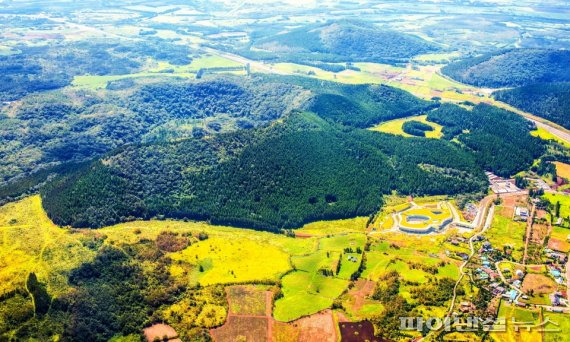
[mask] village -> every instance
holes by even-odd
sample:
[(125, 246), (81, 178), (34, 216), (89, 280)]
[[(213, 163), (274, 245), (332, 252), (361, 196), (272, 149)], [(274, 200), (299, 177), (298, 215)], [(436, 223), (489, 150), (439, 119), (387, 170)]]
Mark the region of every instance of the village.
[[(497, 320), (505, 319), (515, 322), (518, 317), (529, 316), (540, 320), (551, 319), (552, 315), (570, 312), (569, 294), (570, 264), (568, 257), (570, 250), (570, 229), (568, 229), (568, 208), (563, 208), (568, 200), (567, 188), (568, 180), (557, 176), (550, 185), (542, 178), (504, 179), (487, 172), (491, 194), (485, 198), (492, 198), (489, 204), (489, 213), (484, 224), (474, 228), (482, 228), (479, 232), (471, 236), (459, 233), (449, 237), (447, 242), (459, 249), (455, 251), (445, 251), (447, 255), (463, 260), (462, 273), (471, 286), (485, 293), (489, 303), (483, 312), (475, 301), (480, 297), (464, 294), (455, 296), (448, 313), (456, 318), (477, 316)], [(464, 217), (472, 217), (477, 208), (474, 204), (465, 207)], [(554, 328), (558, 325), (553, 319)], [(516, 185), (523, 184), (524, 188)]]

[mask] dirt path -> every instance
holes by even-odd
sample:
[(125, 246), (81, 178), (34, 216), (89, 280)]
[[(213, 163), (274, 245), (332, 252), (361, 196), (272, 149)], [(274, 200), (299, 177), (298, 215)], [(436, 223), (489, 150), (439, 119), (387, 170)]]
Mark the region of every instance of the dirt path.
[(523, 264), (524, 266), (526, 263), (527, 258), (528, 254), (528, 247), (532, 230), (533, 223), (534, 219), (535, 209), (536, 211), (536, 206), (537, 205), (533, 204), (529, 217), (527, 220), (526, 231), (525, 246), (522, 265)]
[(265, 292), (266, 296), (265, 312), (265, 316), (267, 319), (267, 337), (269, 342), (273, 342), (273, 327), (274, 321), (272, 317), (272, 300), (273, 294), (270, 290)]
[(491, 225), (494, 213), (495, 207), (493, 203), (489, 209), (485, 223), (483, 229), (479, 232), (470, 237), (469, 241), (469, 245), (471, 252), (468, 259), (463, 262), (459, 269), (460, 273), (460, 276), (457, 281), (454, 287), (452, 300), (448, 311), (448, 315), (451, 315), (454, 307), (457, 295), (457, 289), (465, 275), (464, 269), (471, 259), (475, 253), (473, 242), (476, 237), (483, 234)]

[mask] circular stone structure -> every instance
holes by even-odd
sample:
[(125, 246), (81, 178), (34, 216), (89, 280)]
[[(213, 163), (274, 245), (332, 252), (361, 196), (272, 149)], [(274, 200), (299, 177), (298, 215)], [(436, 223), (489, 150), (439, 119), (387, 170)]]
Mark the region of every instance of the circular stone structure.
[(442, 231), (447, 225), (453, 221), (453, 218), (450, 209), (445, 204), (439, 203), (436, 207), (428, 205), (422, 206), (416, 206), (403, 211), (398, 214), (399, 222), (398, 226), (399, 230), (409, 233), (420, 234), (429, 234), (427, 233)]

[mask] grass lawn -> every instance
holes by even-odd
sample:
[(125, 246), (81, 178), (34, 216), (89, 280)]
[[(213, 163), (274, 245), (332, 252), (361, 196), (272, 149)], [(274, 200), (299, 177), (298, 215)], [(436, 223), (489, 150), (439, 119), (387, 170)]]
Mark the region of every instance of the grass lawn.
[(416, 121), (424, 123), (434, 128), (434, 130), (425, 132), (427, 138), (434, 138), (438, 139), (443, 136), (442, 131), (442, 126), (432, 122), (427, 121), (427, 115), (420, 116), (415, 116), (392, 120), (384, 122), (376, 126), (371, 128), (371, 130), (387, 133), (404, 136), (405, 137), (412, 137), (412, 135), (405, 133), (402, 129), (403, 124), (408, 121)]

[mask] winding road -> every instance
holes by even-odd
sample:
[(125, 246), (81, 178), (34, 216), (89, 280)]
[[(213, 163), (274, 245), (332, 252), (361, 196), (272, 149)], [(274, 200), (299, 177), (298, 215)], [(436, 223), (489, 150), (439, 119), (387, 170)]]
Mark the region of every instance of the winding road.
[[(485, 223), (483, 229), (470, 237), (469, 241), (469, 245), (471, 252), (467, 260), (465, 260), (459, 269), (460, 273), (460, 276), (457, 281), (454, 287), (452, 300), (449, 308), (448, 315), (452, 313), (455, 303), (457, 295), (457, 289), (466, 273), (464, 271), (465, 266), (467, 265), (475, 253), (475, 249), (473, 243), (476, 238), (486, 232), (486, 231), (491, 225), (493, 219), (495, 207), (493, 203), (488, 211)], [(483, 211), (487, 208), (483, 207)]]

